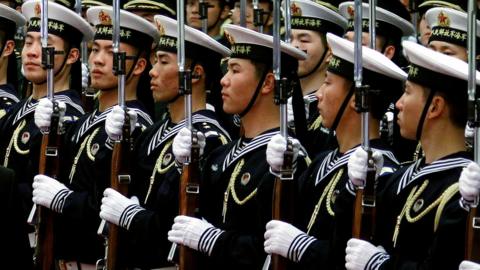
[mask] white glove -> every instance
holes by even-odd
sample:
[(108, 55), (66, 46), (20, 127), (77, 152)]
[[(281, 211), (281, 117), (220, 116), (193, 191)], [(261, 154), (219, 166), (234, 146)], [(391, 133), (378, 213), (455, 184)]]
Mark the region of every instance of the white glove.
[(82, 88), (87, 88), (89, 84), (89, 71), (88, 67), (86, 63), (82, 63), (81, 65), (82, 73), (82, 77), (81, 81), (82, 85)]
[[(34, 118), (35, 123), (42, 133), (45, 133), (49, 131), (51, 123), (51, 119), (53, 112), (53, 105), (52, 101), (47, 98), (43, 98), (39, 100), (39, 101), (35, 109)], [(65, 113), (66, 109), (66, 104), (61, 101), (57, 101), (59, 106), (60, 114), (60, 120), (59, 118), (60, 125), (63, 121), (63, 117)]]
[(171, 229), (168, 233), (168, 240), (171, 242), (183, 245), (210, 255), (214, 245), (218, 237), (223, 231), (215, 227), (211, 224), (205, 220), (187, 216), (180, 215), (175, 218)]
[[(188, 128), (184, 127), (178, 133), (175, 137), (173, 141), (172, 147), (172, 151), (177, 161), (182, 164), (190, 160), (192, 143), (191, 138), (191, 132)], [(200, 156), (202, 155), (206, 144), (206, 140), (204, 134), (197, 130), (198, 143), (200, 148), (199, 150)]]
[[(266, 155), (267, 162), (269, 163), (271, 170), (273, 174), (278, 174), (281, 170), (284, 160), (284, 153), (287, 147), (287, 143), (285, 139), (282, 135), (278, 134), (273, 136), (267, 146)], [(293, 163), (295, 163), (298, 156), (299, 151), (300, 147), (300, 143), (297, 139), (289, 138), (292, 142), (293, 150)]]
[(366, 241), (353, 238), (347, 242), (346, 253), (346, 262), (345, 266), (347, 270), (363, 270), (368, 268), (365, 268), (374, 255), (378, 255), (383, 254), (382, 262), (389, 258), (385, 251), (382, 247), (376, 247), (370, 243)]
[[(353, 185), (357, 187), (364, 186), (367, 173), (367, 167), (368, 167), (367, 163), (368, 155), (366, 151), (361, 147), (357, 147), (357, 149), (352, 154), (349, 159), (348, 164), (348, 174), (349, 178)], [(375, 179), (378, 178), (383, 166), (384, 161), (383, 156), (380, 152), (375, 151), (371, 154), (375, 164), (374, 165), (376, 170)]]
[(139, 206), (139, 201), (137, 197), (133, 196), (130, 199), (124, 196), (115, 190), (110, 188), (106, 188), (103, 194), (100, 215), (101, 218), (109, 222), (124, 228), (128, 230), (135, 215), (144, 209)]
[(294, 122), (294, 114), (292, 102), (292, 97), (289, 97), (287, 103), (287, 120), (289, 123)]
[[(120, 140), (122, 136), (122, 130), (124, 122), (125, 116), (125, 112), (120, 106), (116, 105), (106, 117), (105, 128), (106, 132), (108, 136), (111, 140), (116, 141)], [(135, 110), (127, 110), (130, 118), (130, 124), (131, 132), (133, 132), (135, 128), (137, 121), (137, 114)]]
[(65, 200), (72, 192), (65, 185), (54, 179), (50, 177), (43, 175), (35, 175), (32, 186), (33, 188), (33, 196), (32, 201), (36, 204), (49, 208), (58, 213), (62, 213)]
[(309, 236), (292, 225), (291, 224), (276, 220), (273, 220), (267, 223), (266, 227), (264, 247), (265, 252), (269, 254), (278, 254), (295, 262), (301, 261), (300, 260), (305, 251), (316, 238)]
[(470, 261), (462, 261), (459, 267), (459, 270), (480, 270), (480, 264), (475, 263)]
[(459, 179), (459, 187), (460, 193), (465, 201), (469, 203), (473, 203), (475, 199), (480, 193), (480, 169), (479, 165), (472, 161), (467, 167), (463, 169)]

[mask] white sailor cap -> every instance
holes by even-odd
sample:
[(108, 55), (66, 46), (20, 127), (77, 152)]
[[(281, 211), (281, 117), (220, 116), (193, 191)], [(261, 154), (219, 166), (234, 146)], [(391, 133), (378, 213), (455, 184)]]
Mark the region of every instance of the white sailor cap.
[[(376, 9), (376, 30), (379, 35), (386, 36), (408, 36), (414, 34), (414, 28), (412, 24), (407, 20), (403, 18), (391, 11), (377, 6)], [(339, 11), (341, 15), (348, 19), (348, 31), (353, 31), (354, 25), (354, 16), (355, 12), (354, 8), (354, 4), (353, 0), (348, 2), (344, 2), (339, 5)], [(369, 26), (369, 3), (362, 3), (362, 32), (368, 32)], [(390, 1), (398, 1), (396, 0), (387, 0)], [(392, 4), (392, 9), (394, 6)]]
[[(391, 79), (401, 81), (406, 80), (407, 74), (399, 67), (384, 55), (377, 51), (362, 45), (362, 62), (364, 82), (374, 88), (382, 89), (385, 84), (393, 80)], [(354, 43), (350, 41), (330, 33), (327, 33), (327, 41), (332, 51), (333, 55), (329, 62), (328, 71), (334, 73), (350, 80), (353, 80), (354, 54)]]
[[(77, 43), (83, 40), (87, 41), (92, 39), (94, 34), (92, 27), (79, 15), (71, 10), (62, 5), (47, 0), (48, 4), (48, 33), (61, 37), (74, 43)], [(27, 32), (40, 32), (41, 18), (41, 0), (33, 0), (25, 2), (22, 6), (22, 13), (28, 21)]]
[(310, 0), (295, 0), (291, 2), (291, 25), (292, 29), (303, 29), (317, 31), (322, 33), (326, 33), (330, 32), (341, 36), (345, 32), (348, 23), (346, 19), (337, 12), (326, 6)]
[(428, 9), (436, 7), (444, 7), (454, 9), (460, 11), (466, 11), (467, 7), (468, 1), (460, 0), (450, 0), (446, 1), (442, 0), (428, 0), (421, 3), (419, 4), (417, 9), (418, 9), (419, 14), (421, 15), (425, 14)]
[[(226, 36), (232, 46), (231, 47), (232, 53), (231, 58), (240, 58), (251, 59), (257, 61), (266, 61), (271, 62), (273, 58), (273, 37), (269, 35), (263, 34), (237, 25), (229, 24), (224, 27)], [(304, 60), (308, 57), (304, 52), (296, 48), (291, 45), (281, 41), (282, 60), (284, 54), (298, 60)]]
[(0, 29), (4, 30), (13, 35), (16, 31), (17, 27), (21, 27), (21, 26), (25, 25), (26, 21), (25, 17), (20, 13), (14, 9), (7, 6), (8, 5), (0, 4)]
[[(139, 16), (130, 12), (124, 10), (120, 10), (120, 42), (129, 44), (137, 48), (141, 48), (150, 49), (152, 43), (157, 41), (159, 37), (159, 34), (157, 30), (151, 23)], [(113, 7), (109, 6), (97, 6), (87, 9), (87, 20), (95, 26), (95, 33), (94, 40), (112, 40), (112, 23), (114, 15), (113, 14)]]
[[(231, 53), (230, 49), (224, 46), (214, 39), (201, 31), (185, 25), (185, 53), (188, 58), (204, 58), (207, 60), (213, 53), (223, 57), (229, 56)], [(166, 16), (160, 15), (156, 15), (154, 18), (155, 24), (160, 35), (160, 38), (157, 44), (157, 50), (167, 51), (177, 53), (177, 36), (178, 32), (177, 25), (177, 21)]]
[[(449, 8), (439, 7), (428, 9), (425, 14), (426, 20), (432, 31), (429, 41), (443, 41), (464, 47), (467, 47), (467, 23), (468, 17), (467, 13)], [(477, 31), (476, 36), (480, 38), (480, 21), (477, 19)]]
[[(429, 87), (435, 90), (442, 90), (446, 91), (451, 90), (455, 91), (461, 89), (467, 91), (468, 75), (468, 63), (454, 57), (437, 52), (411, 41), (405, 41), (401, 43), (405, 50), (407, 58), (410, 62), (408, 76), (408, 80), (421, 85)], [(480, 84), (480, 74), (477, 70), (476, 75), (476, 85)]]

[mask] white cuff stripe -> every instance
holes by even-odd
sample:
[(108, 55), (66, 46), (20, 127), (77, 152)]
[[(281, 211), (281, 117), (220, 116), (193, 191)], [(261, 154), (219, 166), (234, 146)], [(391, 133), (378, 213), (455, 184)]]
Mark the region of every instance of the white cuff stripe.
[(69, 195), (73, 192), (72, 191), (67, 189), (62, 189), (56, 194), (52, 200), (50, 207), (53, 211), (60, 213), (62, 213), (65, 201), (68, 196)]
[(304, 253), (311, 243), (315, 241), (315, 237), (309, 236), (305, 234), (301, 234), (295, 238), (292, 242), (289, 248), (287, 255), (289, 259), (295, 262), (301, 261), (300, 260)]
[(387, 253), (381, 252), (377, 252), (377, 253), (373, 255), (367, 263), (365, 267), (366, 270), (378, 270), (383, 263), (389, 259), (390, 259), (390, 257)]
[(120, 226), (128, 230), (135, 215), (139, 212), (143, 210), (143, 208), (138, 205), (134, 204), (132, 204), (125, 208), (125, 209), (122, 213), (119, 219), (119, 226)]
[(223, 232), (222, 230), (214, 227), (211, 227), (206, 230), (205, 231), (200, 238), (198, 246), (200, 252), (206, 253), (210, 256), (213, 249), (215, 243), (218, 238)]

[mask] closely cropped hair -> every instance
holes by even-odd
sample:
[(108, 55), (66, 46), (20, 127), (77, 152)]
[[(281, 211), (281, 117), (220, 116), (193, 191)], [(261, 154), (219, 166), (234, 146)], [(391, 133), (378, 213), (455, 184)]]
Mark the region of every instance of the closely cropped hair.
[[(464, 128), (467, 122), (468, 116), (468, 108), (466, 105), (468, 99), (468, 95), (466, 89), (462, 89), (461, 91), (455, 91), (450, 90), (436, 89), (435, 95), (442, 97), (448, 105), (450, 114), (449, 116), (454, 125), (459, 128)], [(427, 98), (431, 90), (430, 88), (424, 87), (423, 88), (424, 97)]]

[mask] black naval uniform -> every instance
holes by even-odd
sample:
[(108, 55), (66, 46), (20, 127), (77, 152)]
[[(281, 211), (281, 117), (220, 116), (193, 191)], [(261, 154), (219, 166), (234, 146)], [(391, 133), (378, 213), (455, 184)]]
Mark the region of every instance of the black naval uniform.
[(9, 84), (2, 84), (4, 85), (0, 85), (0, 118), (2, 118), (12, 106), (13, 105), (19, 101), (18, 93), (16, 91), (13, 85)]
[[(70, 150), (65, 156), (69, 163), (68, 169), (64, 170), (63, 180), (65, 185), (74, 192), (67, 196), (64, 203), (62, 214), (57, 217), (55, 225), (55, 258), (67, 261), (76, 261), (89, 264), (95, 264), (98, 259), (103, 258), (104, 253), (103, 238), (97, 235), (97, 230), (101, 221), (99, 216), (100, 206), (103, 191), (110, 182), (111, 155), (105, 154), (109, 152), (106, 145), (108, 137), (105, 130), (105, 120), (112, 107), (103, 112), (95, 111), (82, 117), (71, 127), (66, 135), (66, 148)], [(150, 116), (146, 113), (142, 103), (137, 100), (125, 102), (128, 108), (136, 111), (138, 116), (137, 126), (135, 132), (153, 124)], [(96, 163), (105, 164), (101, 171), (95, 170), (99, 167)]]
[[(324, 269), (334, 269), (340, 265), (340, 269), (344, 269), (345, 259), (345, 249), (346, 243), (351, 236), (353, 209), (353, 200), (348, 204), (346, 204), (347, 209), (341, 209), (347, 212), (347, 219), (338, 220), (338, 204), (343, 202), (342, 198), (346, 192), (349, 194), (347, 189), (348, 175), (348, 160), (358, 146), (342, 154), (337, 149), (320, 154), (312, 163), (308, 170), (302, 175), (299, 182), (300, 186), (300, 197), (299, 218), (301, 218), (301, 229), (309, 235), (315, 237), (315, 241), (312, 242), (304, 252), (298, 264), (298, 269), (317, 269), (319, 265), (323, 265), (328, 266)], [(392, 173), (398, 167), (398, 163), (393, 154), (382, 140), (378, 139), (371, 140), (371, 147), (375, 150), (381, 152), (384, 158), (384, 166), (381, 174), (381, 178)]]
[[(34, 112), (38, 102), (30, 97), (15, 104), (11, 107), (6, 115), (1, 119), (0, 148), (0, 155), (3, 159), (3, 166), (7, 167), (15, 171), (16, 185), (17, 185), (20, 198), (24, 225), (23, 231), (27, 234), (33, 232), (33, 227), (27, 224), (27, 218), (33, 204), (32, 199), (32, 184), (33, 178), (38, 172), (40, 150), (42, 138), (42, 134), (34, 122)], [(81, 104), (79, 94), (74, 90), (66, 90), (61, 92), (55, 93), (55, 100), (65, 102), (66, 108), (64, 119), (66, 125), (74, 121), (84, 113)]]
[[(209, 235), (217, 239), (209, 256), (203, 256), (204, 262), (201, 269), (261, 269), (267, 255), (263, 247), (265, 227), (266, 223), (272, 219), (272, 197), (275, 178), (269, 171), (269, 166), (266, 160), (266, 147), (272, 136), (279, 133), (277, 128), (266, 131), (252, 139), (248, 139), (243, 137), (213, 151), (204, 166), (201, 199), (201, 213), (203, 218), (222, 231)], [(300, 174), (306, 167), (309, 162), (306, 152), (302, 147), (295, 165), (296, 174)], [(208, 238), (205, 243), (209, 242)]]
[[(173, 265), (166, 261), (172, 243), (167, 240), (167, 234), (173, 224), (173, 220), (178, 214), (178, 201), (180, 173), (175, 164), (175, 158), (172, 151), (173, 140), (177, 134), (185, 125), (185, 119), (175, 124), (169, 118), (151, 126), (139, 137), (133, 154), (135, 163), (132, 176), (135, 188), (131, 194), (139, 196), (140, 204), (146, 209), (137, 213), (133, 218), (127, 234), (131, 242), (128, 250), (130, 265), (149, 269)], [(192, 114), (192, 123), (194, 128), (204, 134), (206, 138), (206, 144), (203, 156), (207, 156), (212, 150), (229, 142), (230, 138), (227, 132), (220, 126), (213, 111), (207, 110), (200, 110)]]
[[(382, 245), (389, 255), (379, 254), (370, 260), (369, 265), (376, 267), (368, 269), (456, 269), (464, 257), (465, 237), (465, 229), (467, 217), (467, 213), (459, 204), (458, 180), (462, 170), (471, 162), (466, 152), (457, 152), (426, 165), (424, 158), (400, 169), (382, 185), (378, 185), (377, 202), (377, 228), (375, 245)], [(397, 223), (397, 217), (402, 221)]]

